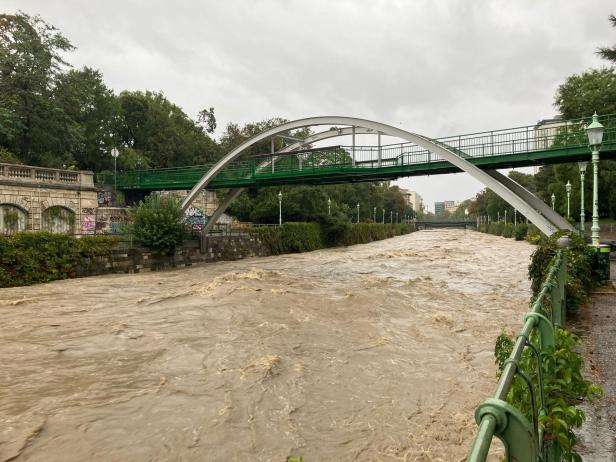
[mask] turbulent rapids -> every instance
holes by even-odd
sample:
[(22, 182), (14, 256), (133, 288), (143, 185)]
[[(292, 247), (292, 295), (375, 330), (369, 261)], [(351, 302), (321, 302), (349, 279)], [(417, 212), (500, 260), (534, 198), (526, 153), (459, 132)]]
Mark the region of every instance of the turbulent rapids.
[(525, 273), (532, 247), (525, 243), (470, 231), (441, 230), (420, 232), (370, 244), (291, 255), (219, 263), (172, 271), (68, 280), (30, 287), (0, 290), (0, 461), (285, 461), (289, 455), (301, 455), (305, 461), (451, 461), (465, 458), (475, 431), (473, 408), (493, 391), (496, 381), (492, 347), (500, 330), (517, 330), (531, 294)]

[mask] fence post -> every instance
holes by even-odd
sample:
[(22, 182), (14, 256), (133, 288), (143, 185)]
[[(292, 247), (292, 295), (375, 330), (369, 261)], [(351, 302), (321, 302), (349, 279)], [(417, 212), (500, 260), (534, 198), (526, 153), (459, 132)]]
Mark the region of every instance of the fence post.
[[(494, 398), (489, 398), (478, 406), (475, 415), (476, 422), (480, 424), (485, 417), (491, 416), (496, 422), (494, 433), (503, 443), (506, 453), (506, 460), (513, 462), (533, 462), (538, 461), (539, 454), (538, 443), (531, 425), (521, 412), (517, 409), (504, 401)], [(468, 459), (469, 462), (481, 461), (485, 461), (485, 455), (471, 452)]]

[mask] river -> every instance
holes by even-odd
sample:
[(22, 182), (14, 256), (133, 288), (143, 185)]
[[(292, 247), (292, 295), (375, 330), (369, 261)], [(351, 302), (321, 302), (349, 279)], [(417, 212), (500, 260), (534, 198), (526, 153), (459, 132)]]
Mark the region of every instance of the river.
[(533, 247), (524, 242), (463, 230), (422, 231), (370, 244), (305, 253), (209, 264), (162, 272), (94, 277), (0, 290), (0, 461), (285, 461), (289, 455), (301, 455), (305, 461), (463, 461), (476, 430), (473, 414), (475, 406), (493, 392), (496, 383), (493, 347), (500, 330), (518, 331), (531, 294), (526, 270)]

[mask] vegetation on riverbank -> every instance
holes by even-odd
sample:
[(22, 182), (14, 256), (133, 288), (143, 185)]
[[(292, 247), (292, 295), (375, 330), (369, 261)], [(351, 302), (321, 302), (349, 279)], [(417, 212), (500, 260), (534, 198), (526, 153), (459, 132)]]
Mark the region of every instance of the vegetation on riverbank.
[[(582, 461), (575, 449), (576, 437), (573, 429), (580, 427), (585, 418), (585, 413), (577, 406), (584, 401), (591, 401), (602, 394), (601, 389), (584, 378), (582, 374), (584, 363), (582, 357), (577, 351), (581, 339), (564, 329), (555, 327), (555, 347), (541, 353), (545, 415), (540, 415), (538, 424), (543, 428), (546, 441), (553, 440), (559, 443), (562, 453), (562, 458), (567, 461)], [(578, 308), (587, 301), (590, 291), (599, 281), (591, 269), (594, 251), (577, 236), (565, 231), (556, 233), (548, 238), (542, 235), (529, 265), (529, 274), (532, 290), (531, 304), (536, 298), (545, 282), (558, 249), (556, 240), (566, 234), (571, 238), (571, 245), (565, 249), (567, 264), (567, 280), (565, 288), (568, 309)], [(508, 402), (522, 411), (530, 423), (534, 420), (531, 397), (528, 384), (518, 377), (512, 385), (507, 398)], [(519, 367), (532, 381), (535, 398), (541, 395), (539, 387), (539, 376), (537, 372), (537, 360), (531, 349), (527, 348), (523, 352)], [(513, 337), (503, 333), (497, 339), (495, 350), (496, 362), (501, 373), (514, 345), (515, 341)], [(548, 304), (543, 315), (550, 317), (550, 308)], [(533, 335), (530, 340), (532, 344), (537, 344), (538, 339)]]
[(256, 236), (271, 249), (272, 254), (276, 255), (286, 253), (311, 251), (322, 248), (343, 245), (350, 245), (367, 243), (409, 233), (415, 230), (414, 226), (409, 224), (395, 224), (361, 223), (357, 224), (329, 222), (321, 223), (296, 223), (290, 222), (278, 227), (271, 227), (255, 228), (250, 230), (251, 235)]
[(46, 232), (24, 232), (8, 236), (0, 236), (0, 288), (27, 285), (74, 277), (82, 270), (86, 270), (92, 265), (96, 265), (96, 258), (110, 255), (112, 249), (119, 239), (117, 237), (97, 236), (77, 238), (62, 234), (53, 234)]

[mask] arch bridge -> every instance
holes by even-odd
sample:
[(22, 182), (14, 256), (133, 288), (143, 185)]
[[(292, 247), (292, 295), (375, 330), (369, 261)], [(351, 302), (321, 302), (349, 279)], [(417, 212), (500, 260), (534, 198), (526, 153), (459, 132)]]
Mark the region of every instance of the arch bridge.
[[(202, 189), (230, 188), (230, 192), (208, 222), (204, 231), (207, 232), (233, 200), (246, 188), (288, 184), (330, 184), (352, 182), (390, 180), (406, 176), (466, 172), (496, 193), (536, 225), (545, 234), (550, 235), (559, 229), (572, 229), (570, 224), (541, 200), (520, 185), (495, 169), (499, 169), (588, 160), (590, 156), (584, 128), (591, 120), (585, 119), (463, 135), (434, 139), (375, 121), (350, 117), (325, 116), (302, 119), (286, 123), (263, 132), (242, 143), (213, 165), (125, 172), (119, 173), (117, 177), (118, 188), (127, 191), (148, 191), (168, 189), (192, 189), (181, 206), (186, 210)], [(616, 115), (608, 115), (600, 118), (601, 123), (606, 127), (602, 155), (613, 157), (616, 153)], [(274, 150), (274, 138), (287, 136), (294, 129), (326, 127), (277, 151)], [(251, 146), (271, 139), (271, 153), (246, 158), (246, 152)], [(333, 145), (313, 149), (311, 144), (341, 137), (351, 137), (351, 146)], [(376, 144), (369, 146), (355, 144), (358, 135), (371, 135), (376, 138)], [(382, 144), (383, 135), (405, 140), (395, 144)], [(101, 176), (99, 181), (110, 183), (112, 178)]]

